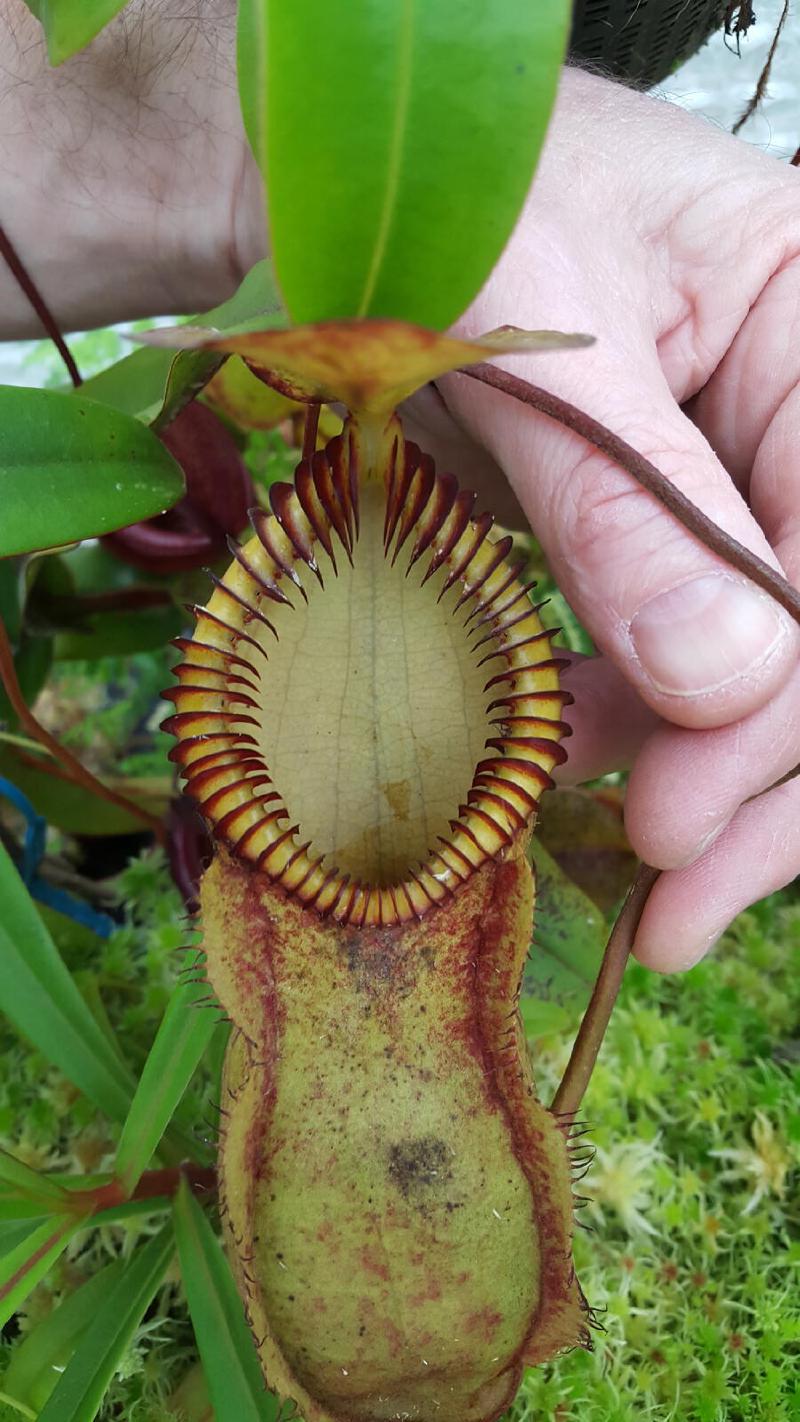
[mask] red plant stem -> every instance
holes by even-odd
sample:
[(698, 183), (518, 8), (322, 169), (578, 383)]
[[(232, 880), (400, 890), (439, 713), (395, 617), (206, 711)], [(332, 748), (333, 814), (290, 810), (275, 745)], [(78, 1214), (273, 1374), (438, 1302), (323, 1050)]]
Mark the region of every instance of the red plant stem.
[(134, 1201), (139, 1201), (165, 1197), (170, 1198), (176, 1194), (182, 1180), (186, 1180), (193, 1192), (200, 1195), (215, 1193), (217, 1189), (217, 1177), (214, 1167), (204, 1167), (191, 1162), (185, 1162), (178, 1166), (149, 1171), (142, 1174), (132, 1194), (126, 1193), (119, 1180), (113, 1179), (105, 1185), (89, 1190), (69, 1192), (70, 1208), (77, 1207), (80, 1213), (88, 1207), (95, 1213)]
[(650, 892), (660, 874), (660, 870), (641, 864), (611, 932), (591, 998), (573, 1046), (569, 1061), (551, 1106), (553, 1113), (572, 1117), (578, 1111), (590, 1079), (620, 987), (637, 929)]
[(28, 707), (23, 696), (16, 673), (11, 646), (4, 623), (0, 617), (0, 676), (10, 703), (22, 726), (30, 737), (37, 740), (48, 749), (65, 770), (68, 778), (94, 795), (104, 799), (135, 817), (148, 828), (162, 845), (166, 843), (166, 831), (162, 822), (127, 797), (110, 789), (85, 768), (75, 756), (55, 739), (39, 722)]
[(306, 411), (303, 436), (302, 453), (301, 457), (303, 461), (312, 459), (316, 449), (320, 410), (319, 403), (309, 404)]
[(76, 363), (49, 308), (23, 263), (9, 237), (0, 225), (0, 254), (38, 317), (47, 335), (54, 343), (66, 367), (74, 387), (79, 387), (83, 382)]
[(676, 520), (702, 543), (767, 592), (800, 624), (800, 592), (759, 557), (719, 527), (690, 500), (644, 456), (604, 425), (565, 400), (501, 369), (483, 363), (464, 369), (460, 372), (495, 388), (565, 426), (613, 460), (663, 504)]

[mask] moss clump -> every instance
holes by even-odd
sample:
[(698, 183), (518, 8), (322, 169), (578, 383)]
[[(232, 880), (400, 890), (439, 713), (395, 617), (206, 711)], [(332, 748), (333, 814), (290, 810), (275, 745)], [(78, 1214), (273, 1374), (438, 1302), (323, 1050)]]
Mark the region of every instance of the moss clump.
[[(577, 1240), (576, 1259), (582, 1284), (606, 1331), (596, 1335), (594, 1354), (574, 1353), (527, 1375), (512, 1414), (515, 1422), (549, 1419), (612, 1422), (792, 1422), (800, 1415), (800, 1037), (800, 900), (788, 890), (743, 914), (710, 958), (683, 977), (661, 978), (635, 965), (630, 968), (584, 1108), (598, 1154), (581, 1187), (591, 1199), (577, 1217), (593, 1229)], [(565, 1055), (564, 1044), (545, 1043), (544, 1069), (554, 1080)]]

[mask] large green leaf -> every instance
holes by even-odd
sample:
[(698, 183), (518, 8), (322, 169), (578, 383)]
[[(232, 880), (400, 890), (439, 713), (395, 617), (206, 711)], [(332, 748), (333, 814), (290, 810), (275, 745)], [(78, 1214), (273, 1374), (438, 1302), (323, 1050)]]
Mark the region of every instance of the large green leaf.
[(155, 435), (138, 421), (82, 396), (51, 391), (1, 386), (0, 391), (0, 556), (50, 547), (102, 534), (163, 512), (181, 497), (184, 487), (181, 469)]
[(52, 65), (58, 65), (86, 46), (126, 4), (129, 0), (26, 0), (28, 7), (41, 23), (45, 32), (48, 56)]
[(246, 130), (266, 178), (270, 232), (279, 284), (293, 320), (301, 322), (361, 316), (394, 317), (441, 329), (450, 324), (471, 301), (501, 253), (528, 190), (549, 117), (566, 42), (571, 5), (568, 0), (378, 0), (335, 6), (329, 1), (241, 0), (239, 11), (239, 85)]
[(174, 1235), (171, 1221), (134, 1255), (131, 1261), (105, 1294), (104, 1306), (96, 1312), (92, 1322), (83, 1334), (71, 1359), (39, 1416), (39, 1422), (92, 1422), (101, 1405), (104, 1394), (130, 1341), (164, 1276), (174, 1250)]
[(255, 1348), (231, 1272), (218, 1240), (200, 1206), (182, 1181), (174, 1206), (175, 1231), (183, 1279), (196, 1338), (208, 1385), (216, 1422), (274, 1422), (280, 1411), (279, 1399), (265, 1390)]
[(109, 1040), (84, 1001), (41, 920), (5, 848), (0, 843), (0, 901), (4, 910), (0, 932), (0, 1008), (29, 1040), (110, 1118), (125, 1120), (134, 1091), (133, 1080)]
[(198, 1006), (200, 999), (208, 996), (208, 985), (184, 981), (173, 993), (144, 1067), (118, 1146), (115, 1170), (126, 1192), (131, 1193), (155, 1151), (210, 1041), (216, 1026), (216, 1014)]

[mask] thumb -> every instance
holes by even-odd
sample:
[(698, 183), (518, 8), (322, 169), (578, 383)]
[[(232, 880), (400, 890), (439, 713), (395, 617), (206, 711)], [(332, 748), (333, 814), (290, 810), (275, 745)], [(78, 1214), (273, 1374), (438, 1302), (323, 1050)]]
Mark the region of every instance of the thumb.
[[(442, 385), (451, 412), (500, 464), (547, 555), (555, 579), (596, 642), (658, 714), (689, 727), (711, 727), (737, 720), (763, 704), (789, 676), (800, 650), (798, 630), (786, 611), (701, 543), (628, 474), (570, 430), (501, 393), (458, 374)], [(777, 569), (776, 557), (746, 504), (701, 434), (679, 409), (661, 370), (654, 347), (630, 334), (616, 346), (601, 342), (586, 351), (515, 362), (514, 370), (583, 409), (629, 442), (723, 529)]]

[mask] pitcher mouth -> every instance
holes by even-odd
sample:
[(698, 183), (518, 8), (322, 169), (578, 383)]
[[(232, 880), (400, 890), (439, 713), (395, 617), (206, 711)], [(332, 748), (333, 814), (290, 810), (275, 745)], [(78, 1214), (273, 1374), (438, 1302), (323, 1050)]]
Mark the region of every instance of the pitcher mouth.
[(253, 537), (241, 547), (231, 542), (234, 560), (205, 607), (195, 607), (196, 635), (176, 642), (184, 655), (169, 693), (177, 711), (164, 724), (178, 739), (171, 756), (219, 842), (315, 912), (358, 927), (395, 925), (422, 916), (465, 884), (484, 863), (508, 852), (529, 830), (554, 766), (563, 761), (559, 665), (517, 565), (508, 561), (512, 539), (491, 539), (492, 517), (474, 513), (475, 498), (408, 441), (394, 416), (375, 437), (349, 420), (343, 432), (297, 470), (293, 484), (275, 484), (270, 491), (272, 512), (252, 511)]

